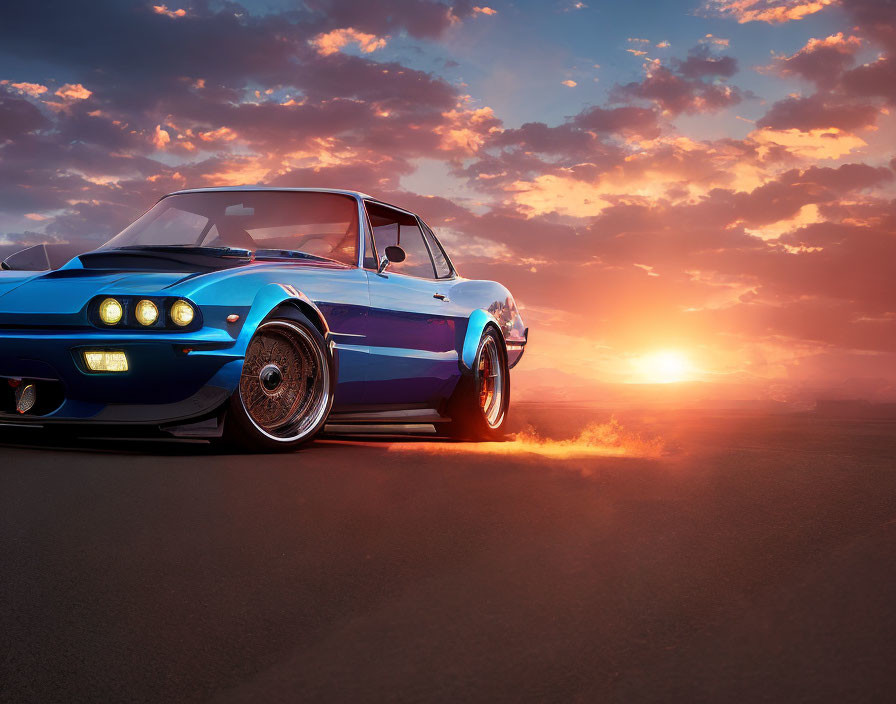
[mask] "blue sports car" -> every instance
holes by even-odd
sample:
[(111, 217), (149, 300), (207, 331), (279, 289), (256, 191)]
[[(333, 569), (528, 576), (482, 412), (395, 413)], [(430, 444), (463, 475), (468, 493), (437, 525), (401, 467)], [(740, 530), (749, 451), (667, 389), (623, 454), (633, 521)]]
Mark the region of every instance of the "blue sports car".
[(313, 438), (326, 423), (431, 424), (452, 437), (481, 440), (501, 437), (510, 395), (509, 371), (522, 357), (528, 334), (511, 293), (499, 283), (461, 278), (434, 233), (417, 215), (357, 192), (340, 190), (238, 187), (178, 191), (167, 196), (106, 244), (51, 270), (44, 245), (14, 254), (3, 262), (0, 286), (0, 424), (125, 427), (128, 435), (139, 429), (181, 437), (218, 439), (246, 451), (287, 450)]

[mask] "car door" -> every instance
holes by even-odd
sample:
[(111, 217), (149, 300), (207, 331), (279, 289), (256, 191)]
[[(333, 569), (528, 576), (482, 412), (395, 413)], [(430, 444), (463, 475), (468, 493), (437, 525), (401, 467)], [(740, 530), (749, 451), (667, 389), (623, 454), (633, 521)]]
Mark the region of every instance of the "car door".
[(450, 281), (437, 278), (433, 261), (418, 220), (412, 213), (367, 200), (366, 208), (376, 250), (381, 254), (390, 245), (400, 246), (406, 254), (405, 262), (391, 263), (382, 273), (368, 269), (370, 304), (368, 320), (368, 340), (370, 355), (368, 370), (366, 402), (372, 405), (433, 405), (450, 393), (458, 377), (456, 322), (450, 300)]

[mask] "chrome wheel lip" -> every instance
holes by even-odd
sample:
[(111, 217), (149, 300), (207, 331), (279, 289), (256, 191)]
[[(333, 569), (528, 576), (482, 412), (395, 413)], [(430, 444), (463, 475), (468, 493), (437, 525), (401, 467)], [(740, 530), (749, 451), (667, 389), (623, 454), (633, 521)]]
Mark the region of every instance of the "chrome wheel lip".
[[(238, 384), (237, 391), (243, 411), (254, 428), (267, 438), (279, 443), (290, 443), (298, 441), (314, 432), (322, 423), (329, 411), (331, 396), (330, 364), (326, 352), (303, 327), (288, 321), (277, 320), (259, 325), (256, 333), (272, 328), (287, 329), (290, 333), (298, 335), (306, 342), (314, 352), (319, 370), (319, 378), (315, 380), (318, 396), (312, 411), (299, 419), (291, 419), (279, 427), (287, 427), (297, 431), (286, 435), (276, 435), (258, 423), (249, 411), (243, 398), (241, 384)], [(277, 365), (265, 364), (261, 371), (271, 366)]]
[[(492, 428), (500, 426), (503, 421), (505, 410), (505, 372), (497, 342), (491, 335), (487, 335), (483, 341), (480, 348), (478, 362), (476, 366), (479, 398), (480, 398), (479, 407), (487, 424)], [(486, 366), (492, 373), (488, 376), (493, 381), (484, 380), (481, 375), (483, 366)], [(482, 400), (482, 385), (492, 388), (486, 391), (484, 403)]]

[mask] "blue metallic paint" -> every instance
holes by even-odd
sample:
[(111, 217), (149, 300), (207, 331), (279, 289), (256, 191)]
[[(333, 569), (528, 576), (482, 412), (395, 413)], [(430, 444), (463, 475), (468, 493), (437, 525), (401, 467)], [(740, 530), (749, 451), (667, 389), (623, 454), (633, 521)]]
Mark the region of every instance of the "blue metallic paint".
[[(212, 414), (237, 388), (243, 356), (257, 326), (284, 306), (294, 306), (323, 330), (338, 369), (333, 411), (379, 405), (436, 407), (450, 397), (462, 373), (469, 372), (484, 326), (496, 325), (509, 345), (521, 349), (527, 334), (509, 291), (498, 283), (459, 278), (431, 280), (307, 260), (250, 262), (242, 266), (204, 273), (90, 270), (77, 257), (59, 270), (44, 273), (0, 272), (0, 377), (58, 379), (65, 385), (65, 401), (46, 416), (10, 416), (22, 422), (95, 422), (161, 424)], [(190, 301), (201, 310), (202, 328), (187, 332), (169, 329), (99, 329), (90, 323), (87, 305), (99, 295), (177, 297)], [(131, 368), (125, 373), (99, 374), (88, 372), (78, 357), (84, 348), (121, 349), (127, 352)], [(240, 316), (235, 324), (225, 321), (231, 313)]]

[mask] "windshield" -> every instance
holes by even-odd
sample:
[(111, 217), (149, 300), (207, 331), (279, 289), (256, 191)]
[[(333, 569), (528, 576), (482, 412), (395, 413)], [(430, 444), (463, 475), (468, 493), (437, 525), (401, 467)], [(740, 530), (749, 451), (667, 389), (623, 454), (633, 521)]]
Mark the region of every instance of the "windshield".
[(257, 258), (287, 256), (293, 251), (353, 265), (357, 264), (358, 214), (356, 201), (349, 196), (332, 193), (292, 191), (213, 191), (167, 196), (140, 218), (104, 245), (101, 249), (169, 246), (231, 248), (255, 252)]

